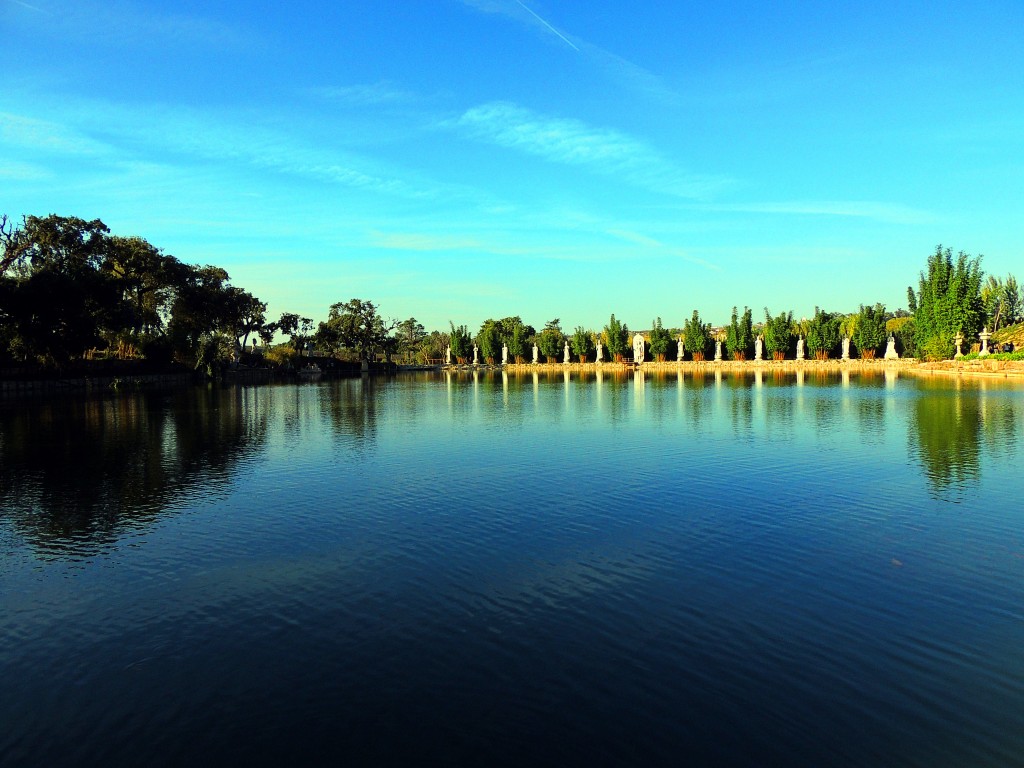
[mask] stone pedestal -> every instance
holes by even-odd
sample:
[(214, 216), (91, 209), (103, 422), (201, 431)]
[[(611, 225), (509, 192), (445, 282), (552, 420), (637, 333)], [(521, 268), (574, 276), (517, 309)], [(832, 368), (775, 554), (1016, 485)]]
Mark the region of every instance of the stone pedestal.
[(979, 357), (990, 355), (990, 351), (988, 348), (988, 342), (992, 335), (991, 333), (987, 331), (987, 325), (979, 335), (981, 342), (981, 349), (979, 353)]

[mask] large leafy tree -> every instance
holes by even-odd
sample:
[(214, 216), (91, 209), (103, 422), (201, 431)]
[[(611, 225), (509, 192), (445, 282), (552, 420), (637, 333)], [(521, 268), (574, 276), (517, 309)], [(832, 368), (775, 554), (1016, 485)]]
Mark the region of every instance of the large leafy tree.
[(806, 329), (808, 350), (816, 359), (823, 360), (828, 359), (840, 343), (840, 325), (842, 321), (842, 316), (836, 313), (825, 312), (816, 306), (814, 316), (809, 322)]
[(657, 361), (662, 362), (664, 361), (669, 346), (672, 340), (672, 336), (669, 330), (664, 328), (660, 316), (653, 321), (649, 339), (651, 352)]
[(887, 317), (884, 305), (877, 303), (873, 306), (861, 305), (852, 333), (852, 340), (863, 359), (873, 359), (881, 345), (885, 343), (886, 337), (886, 325)]
[(954, 338), (958, 332), (968, 339), (975, 339), (985, 320), (985, 311), (981, 293), (983, 274), (980, 257), (972, 257), (961, 250), (954, 259), (951, 249), (939, 245), (928, 259), (926, 269), (920, 273), (918, 291), (908, 286), (908, 304), (914, 315), (915, 342), (919, 352), (930, 359), (942, 359), (951, 357), (954, 351)]
[(248, 292), (230, 285), (227, 272), (215, 266), (200, 267), (183, 264), (139, 237), (112, 236), (102, 221), (52, 215), (45, 217), (26, 216), (20, 228), (0, 216), (0, 343), (5, 351), (24, 360), (35, 359), (59, 365), (93, 348), (142, 349), (147, 357), (169, 359), (172, 354), (179, 361), (199, 366), (214, 363), (263, 324), (265, 305)]
[(741, 318), (738, 314), (737, 308), (734, 306), (732, 311), (731, 322), (727, 330), (726, 342), (727, 348), (732, 357), (737, 360), (745, 360), (753, 344), (753, 333), (752, 312), (747, 306)]
[(453, 322), (450, 321), (451, 330), (449, 338), (452, 355), (454, 356), (459, 363), (465, 363), (468, 359), (471, 353), (472, 341), (466, 325), (455, 326)]
[(409, 360), (420, 351), (427, 338), (427, 334), (423, 325), (413, 316), (400, 322), (395, 326), (394, 335), (397, 351)]
[(260, 331), (266, 320), (265, 314), (267, 307), (266, 303), (261, 301), (250, 293), (240, 288), (230, 285), (225, 291), (223, 302), (224, 311), (223, 320), (225, 330), (233, 339), (236, 352), (243, 350), (248, 342), (250, 336)]
[(475, 339), (482, 357), (489, 363), (493, 363), (494, 359), (500, 355), (502, 341), (501, 336), (501, 327), (498, 320), (489, 319), (483, 323)]
[(1011, 274), (1005, 280), (989, 275), (981, 290), (981, 297), (987, 318), (988, 329), (995, 332), (1001, 327), (1014, 324), (1019, 320), (1021, 299), (1018, 284), (1015, 277)]
[[(285, 335), (289, 336), (289, 346), (296, 352), (301, 352), (310, 341), (313, 328), (313, 318), (304, 317), (294, 313), (284, 312), (275, 324), (278, 331)], [(328, 330), (318, 327), (316, 340), (318, 345), (332, 351), (341, 344), (333, 326)]]
[(581, 326), (577, 326), (570, 340), (570, 345), (573, 353), (577, 355), (580, 363), (585, 363), (589, 355), (594, 351), (593, 334)]
[(223, 300), (228, 291), (228, 273), (221, 268), (207, 265), (203, 267), (187, 267), (176, 288), (167, 333), (175, 355), (179, 361), (200, 368), (211, 365), (216, 357), (217, 345), (213, 343), (214, 336), (227, 330), (228, 325)]
[(360, 361), (367, 362), (373, 360), (378, 352), (388, 353), (394, 349), (390, 335), (396, 324), (392, 322), (385, 322), (377, 312), (377, 306), (371, 302), (353, 298), (346, 302), (339, 302), (331, 305), (327, 321), (321, 323), (318, 329), (318, 337), (330, 348), (336, 350), (340, 348), (352, 351)]
[(143, 238), (112, 236), (108, 241), (101, 269), (110, 276), (128, 312), (129, 326), (125, 329), (130, 342), (144, 347), (163, 333), (170, 318), (171, 308), (177, 289), (188, 276), (190, 269), (175, 258), (162, 252)]
[(517, 363), (522, 363), (526, 350), (528, 339), (536, 333), (533, 327), (523, 323), (519, 316), (505, 318), (500, 321), (503, 341), (508, 347), (509, 353)]
[(116, 333), (131, 322), (110, 275), (101, 269), (109, 241), (109, 230), (102, 221), (50, 215), (46, 217), (26, 216), (21, 227), (15, 227), (4, 218), (0, 223), (0, 238), (3, 248), (0, 258), (0, 319), (4, 322), (9, 349), (16, 357), (60, 365), (94, 347), (103, 345), (103, 332)]
[(564, 347), (566, 338), (561, 328), (559, 318), (555, 318), (547, 323), (544, 328), (537, 336), (537, 344), (541, 354), (545, 355), (549, 362), (556, 362)]
[(765, 308), (765, 321), (763, 329), (765, 350), (777, 360), (784, 359), (792, 344), (792, 328), (793, 312), (783, 312), (773, 317), (766, 306)]
[(627, 326), (616, 319), (615, 315), (612, 313), (608, 324), (604, 327), (602, 335), (610, 357), (615, 360), (620, 360), (630, 347), (629, 334), (629, 330)]
[(703, 322), (699, 315), (698, 310), (694, 309), (691, 318), (684, 324), (684, 349), (692, 355), (694, 361), (703, 361), (711, 343), (711, 325)]

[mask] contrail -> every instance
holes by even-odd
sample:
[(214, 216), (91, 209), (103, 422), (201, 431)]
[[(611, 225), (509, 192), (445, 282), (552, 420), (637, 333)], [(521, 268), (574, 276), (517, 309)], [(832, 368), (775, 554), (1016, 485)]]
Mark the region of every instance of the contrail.
[(53, 15), (53, 13), (49, 11), (42, 8), (37, 7), (30, 4), (21, 0), (8, 0), (15, 4), (31, 10), (37, 12), (49, 15)]
[(552, 32), (565, 42), (576, 51), (581, 50), (554, 27), (544, 19), (528, 7), (520, 0), (515, 0), (519, 5), (526, 10)]

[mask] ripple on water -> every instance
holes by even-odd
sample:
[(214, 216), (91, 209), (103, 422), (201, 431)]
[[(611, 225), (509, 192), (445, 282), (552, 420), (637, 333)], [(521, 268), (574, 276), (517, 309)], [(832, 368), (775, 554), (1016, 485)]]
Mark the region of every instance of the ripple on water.
[(1020, 463), (1014, 430), (1024, 417), (1017, 391), (958, 394), (898, 381), (893, 387), (701, 380), (579, 379), (466, 379), (324, 383), (320, 386), (253, 388), (237, 399), (209, 396), (161, 406), (164, 429), (120, 434), (121, 447), (161, 458), (133, 491), (116, 477), (88, 488), (80, 475), (59, 494), (38, 455), (3, 440), (4, 462), (20, 472), (3, 474), (0, 542), (15, 555), (0, 564), (5, 589), (0, 662), (9, 696), (0, 701), (0, 755), (43, 763), (124, 762), (145, 753), (156, 763), (337, 761), (422, 762), (425, 757), (465, 763), (676, 762), (680, 753), (699, 764), (951, 765), (1012, 763), (1024, 747), (1023, 544), (1014, 500), (978, 478)]

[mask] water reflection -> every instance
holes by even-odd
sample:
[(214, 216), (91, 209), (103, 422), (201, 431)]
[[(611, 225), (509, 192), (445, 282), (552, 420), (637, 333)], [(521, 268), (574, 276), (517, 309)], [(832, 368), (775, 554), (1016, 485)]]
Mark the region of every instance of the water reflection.
[(149, 525), (196, 489), (206, 495), (231, 488), (239, 463), (265, 445), (269, 424), (293, 446), (321, 442), (366, 457), (376, 453), (382, 430), (399, 438), (427, 423), (458, 428), (496, 425), (514, 435), (528, 422), (546, 430), (551, 423), (597, 430), (631, 429), (643, 440), (645, 427), (692, 437), (738, 438), (744, 442), (813, 440), (856, 457), (894, 451), (893, 438), (922, 469), (933, 492), (962, 491), (984, 481), (986, 461), (1015, 452), (1024, 417), (1020, 390), (991, 383), (897, 378), (887, 373), (843, 370), (829, 375), (775, 370), (740, 373), (707, 370), (648, 373), (611, 368), (604, 371), (461, 372), (386, 379), (347, 379), (314, 386), (186, 390), (170, 394), (138, 393), (96, 399), (6, 403), (0, 409), (0, 524), (41, 554), (80, 556), (106, 546), (128, 529)]
[(143, 527), (155, 521), (194, 489), (210, 495), (228, 484), (241, 458), (259, 449), (267, 429), (268, 409), (260, 406), (260, 397), (254, 388), (196, 389), (167, 394), (131, 393), (108, 398), (4, 403), (0, 411), (0, 517), (41, 556), (89, 556), (118, 538), (125, 530)]
[(926, 380), (918, 383), (919, 396), (914, 399), (911, 409), (911, 428), (908, 435), (910, 448), (920, 461), (933, 489), (937, 491), (953, 491), (958, 496), (980, 482), (1001, 482), (1000, 477), (983, 478), (984, 457), (1004, 455), (1015, 448), (1021, 418), (1019, 398), (1000, 396), (989, 402), (987, 382), (968, 384), (958, 380), (952, 388), (947, 382)]
[[(318, 390), (320, 410), (334, 431), (336, 437), (347, 438), (343, 442), (358, 451), (364, 451), (373, 447), (377, 433), (378, 407), (381, 391), (388, 386), (388, 380), (365, 376), (360, 378), (341, 379), (320, 385)], [(451, 384), (449, 375), (448, 387), (450, 394)]]

